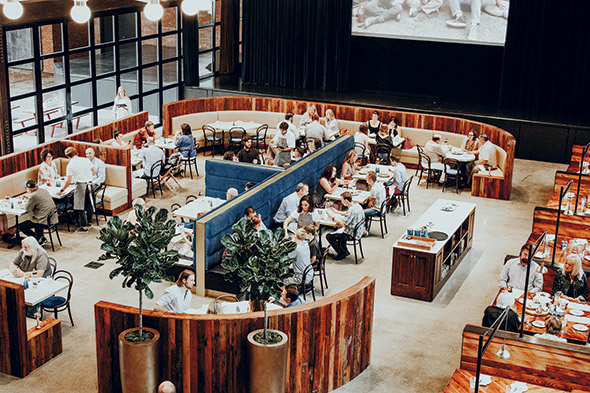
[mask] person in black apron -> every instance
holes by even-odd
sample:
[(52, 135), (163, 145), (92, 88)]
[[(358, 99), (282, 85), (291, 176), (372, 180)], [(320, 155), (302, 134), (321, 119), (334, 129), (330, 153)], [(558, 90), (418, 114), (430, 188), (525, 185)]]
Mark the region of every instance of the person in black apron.
[(282, 122), (279, 127), (279, 132), (273, 140), (274, 147), (275, 151), (275, 165), (279, 167), (283, 167), (286, 165), (290, 165), (291, 161), (291, 152), (294, 150), (295, 146), (294, 140), (289, 143), (289, 138), (293, 136), (288, 134), (288, 125), (286, 122)]

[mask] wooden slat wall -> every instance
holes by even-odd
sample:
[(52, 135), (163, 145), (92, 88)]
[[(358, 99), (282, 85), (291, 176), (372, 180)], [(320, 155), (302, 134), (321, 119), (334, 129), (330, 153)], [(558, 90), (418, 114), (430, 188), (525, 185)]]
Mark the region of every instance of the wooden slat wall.
[[(581, 158), (583, 152), (584, 146), (580, 145), (573, 145), (572, 149), (572, 153), (570, 161), (570, 164), (567, 170), (567, 172), (571, 172), (575, 173), (579, 171)], [(585, 157), (585, 161), (590, 161), (590, 155), (589, 157), (587, 153), (587, 157)]]
[(0, 280), (0, 372), (23, 378), (37, 368), (62, 352), (61, 321), (51, 318), (46, 319), (38, 331), (35, 326), (27, 331), (25, 317), (24, 286), (7, 281)]
[[(337, 119), (362, 122), (371, 118), (371, 113), (375, 108), (360, 107), (305, 101), (263, 97), (212, 97), (179, 101), (164, 105), (162, 110), (163, 118), (163, 134), (167, 136), (172, 134), (172, 118), (183, 115), (193, 113), (232, 110), (266, 111), (283, 113), (290, 111), (296, 114), (303, 114), (306, 110), (308, 104), (314, 104), (322, 117), (327, 109), (333, 110)], [(482, 179), (472, 190), (472, 195), (490, 198), (510, 199), (515, 149), (515, 138), (508, 132), (497, 127), (483, 123), (458, 118), (417, 113), (384, 110), (380, 110), (381, 119), (387, 119), (392, 116), (397, 117), (402, 125), (408, 127), (419, 128), (457, 133), (466, 135), (470, 130), (475, 130), (478, 134), (486, 133), (491, 142), (503, 148), (506, 152), (506, 163), (503, 179), (489, 178)]]
[[(559, 237), (576, 238), (576, 237), (581, 238), (590, 239), (590, 221), (587, 216), (569, 215), (561, 214), (560, 218)], [(551, 209), (543, 207), (536, 207), (534, 211), (532, 234), (537, 235), (541, 235), (546, 229), (550, 234), (555, 234), (555, 227), (557, 219), (557, 209)]]
[[(514, 333), (506, 332), (506, 346), (511, 355), (509, 359), (502, 359), (496, 356), (496, 352), (501, 348), (503, 339), (501, 331), (494, 339), (488, 348), (482, 360), (482, 373), (567, 391), (574, 389), (590, 390), (590, 348), (574, 344), (562, 343), (526, 336), (521, 339)], [(463, 334), (463, 341), (460, 368), (470, 371), (475, 371), (477, 362), (478, 340), (479, 335), (486, 331), (486, 328), (466, 324)]]
[[(289, 336), (289, 348), (286, 391), (292, 393), (328, 392), (345, 384), (361, 373), (370, 363), (374, 302), (375, 280), (367, 276), (355, 285), (333, 296), (295, 308), (268, 312), (270, 328), (281, 330)], [(246, 393), (248, 388), (248, 372), (246, 336), (251, 331), (263, 327), (263, 312), (226, 315), (199, 315), (163, 314), (145, 310), (144, 325), (158, 330), (161, 335), (160, 377), (175, 382), (179, 392)], [(125, 329), (137, 326), (138, 317), (136, 308), (101, 301), (95, 305), (96, 344), (99, 393), (120, 392), (118, 334)]]
[(143, 111), (138, 113), (116, 121), (114, 122), (99, 126), (77, 133), (68, 136), (63, 139), (68, 140), (86, 142), (92, 142), (96, 139), (100, 139), (104, 141), (114, 138), (114, 131), (117, 130), (125, 134), (144, 127), (146, 121), (149, 120), (149, 115), (147, 111)]
[(41, 151), (47, 148), (52, 149), (59, 157), (60, 153), (60, 141), (53, 141), (48, 143), (41, 145), (26, 151), (14, 153), (0, 157), (0, 177), (7, 176), (29, 168), (39, 164), (42, 162), (40, 155)]

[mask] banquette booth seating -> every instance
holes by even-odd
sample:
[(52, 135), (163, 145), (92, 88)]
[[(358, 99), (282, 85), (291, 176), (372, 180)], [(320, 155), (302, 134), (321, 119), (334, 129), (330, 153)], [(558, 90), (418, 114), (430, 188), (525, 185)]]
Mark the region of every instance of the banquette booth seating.
[[(521, 339), (517, 333), (498, 331), (482, 358), (481, 365), (481, 373), (496, 377), (505, 378), (568, 392), (573, 391), (590, 392), (590, 348), (585, 346), (554, 341), (525, 335)], [(463, 334), (460, 369), (468, 371), (475, 374), (477, 365), (479, 337), (486, 332), (487, 328), (466, 324)], [(511, 355), (507, 360), (495, 355), (502, 347), (504, 340), (506, 336), (505, 347)], [(465, 392), (468, 392), (469, 385), (467, 381)]]
[[(329, 392), (342, 386), (353, 379), (369, 366), (370, 362), (375, 288), (375, 279), (365, 276), (357, 284), (336, 294), (311, 303), (285, 309), (269, 311), (269, 328), (280, 330), (288, 336), (288, 354), (286, 392), (293, 393)], [(263, 312), (219, 315), (197, 315), (154, 312), (143, 310), (143, 325), (155, 329), (160, 333), (160, 380), (169, 380), (174, 382), (179, 392), (247, 393), (249, 379), (246, 338), (249, 332), (264, 327)], [(138, 325), (138, 309), (102, 301), (95, 304), (96, 345), (99, 393), (111, 393), (120, 392), (118, 334), (124, 330)]]
[[(269, 138), (273, 135), (272, 131), (283, 118), (286, 111), (295, 113), (294, 123), (298, 125), (302, 114), (306, 111), (308, 104), (314, 104), (321, 116), (328, 108), (333, 110), (342, 133), (354, 134), (361, 123), (371, 118), (371, 112), (376, 108), (371, 108), (263, 97), (210, 97), (173, 102), (163, 106), (163, 132), (165, 136), (172, 135), (184, 122), (189, 124), (197, 141), (203, 140), (202, 126), (217, 121), (251, 121), (269, 125)], [(471, 193), (475, 196), (510, 200), (515, 148), (515, 138), (505, 130), (487, 124), (464, 119), (426, 114), (384, 110), (379, 112), (383, 120), (395, 115), (403, 126), (400, 131), (402, 137), (411, 139), (413, 144), (422, 146), (437, 132), (453, 146), (460, 147), (465, 135), (472, 130), (479, 134), (486, 133), (492, 143), (496, 145), (498, 168), (489, 175), (485, 173), (479, 173), (474, 176)], [(402, 151), (402, 162), (412, 165), (418, 164), (418, 155), (416, 147)]]
[(194, 265), (196, 273), (196, 293), (202, 296), (207, 290), (211, 296), (217, 292), (232, 292), (225, 279), (223, 269), (219, 267), (224, 249), (220, 239), (227, 233), (231, 233), (233, 224), (243, 216), (246, 207), (251, 206), (261, 215), (266, 226), (270, 227), (271, 221), (283, 198), (294, 191), (298, 183), (302, 182), (309, 185), (310, 193), (312, 193), (324, 168), (329, 165), (340, 167), (348, 151), (354, 148), (354, 140), (350, 135), (337, 139), (285, 169), (220, 160), (207, 160), (206, 165), (206, 196), (225, 199), (226, 190), (230, 187), (236, 187), (240, 192), (247, 181), (255, 182), (256, 186), (224, 203), (198, 218), (194, 222), (195, 234), (193, 238), (194, 246)]
[(16, 284), (8, 281), (0, 280), (0, 372), (23, 378), (40, 366), (63, 352), (62, 340), (61, 321), (53, 318), (48, 318), (41, 322), (40, 329), (33, 327), (27, 330), (26, 326), (24, 285)]

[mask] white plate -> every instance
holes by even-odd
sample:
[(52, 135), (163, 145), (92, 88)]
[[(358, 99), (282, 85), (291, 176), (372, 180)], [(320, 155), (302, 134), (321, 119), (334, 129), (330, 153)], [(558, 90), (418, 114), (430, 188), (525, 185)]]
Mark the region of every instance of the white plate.
[(589, 330), (588, 326), (581, 324), (575, 324), (572, 326), (574, 330), (581, 332), (585, 332)]
[(534, 327), (541, 328), (545, 328), (545, 324), (544, 321), (540, 320), (535, 320), (531, 323)]
[(552, 296), (549, 293), (545, 292), (540, 292), (539, 291), (538, 296), (546, 297), (550, 298)]
[(546, 304), (551, 302), (551, 299), (546, 297), (540, 296), (536, 296), (534, 299), (534, 301), (539, 303), (542, 304)]
[(578, 316), (584, 316), (585, 314), (582, 310), (574, 309), (569, 309), (568, 311), (571, 315)]
[(544, 257), (544, 252), (539, 252), (541, 251), (537, 252), (534, 256), (535, 258), (539, 258), (539, 259)]

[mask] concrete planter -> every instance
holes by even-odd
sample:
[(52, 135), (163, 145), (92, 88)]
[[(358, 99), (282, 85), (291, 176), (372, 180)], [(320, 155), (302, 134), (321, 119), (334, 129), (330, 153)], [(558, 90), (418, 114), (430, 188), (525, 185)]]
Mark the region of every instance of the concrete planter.
[(250, 376), (249, 387), (250, 385), (250, 393), (285, 393), (288, 346), (288, 337), (285, 333), (275, 330), (267, 330), (281, 335), (282, 341), (276, 344), (267, 345), (256, 342), (253, 337), (257, 332), (263, 332), (263, 328), (252, 332), (247, 335), (249, 354)]
[(119, 333), (119, 355), (121, 386), (122, 393), (152, 393), (157, 391), (159, 380), (159, 341), (160, 335), (156, 330), (149, 328), (143, 328), (144, 332), (148, 331), (154, 334), (154, 337), (149, 341), (138, 343), (130, 342), (125, 339), (125, 335), (130, 331), (139, 330), (135, 327)]

